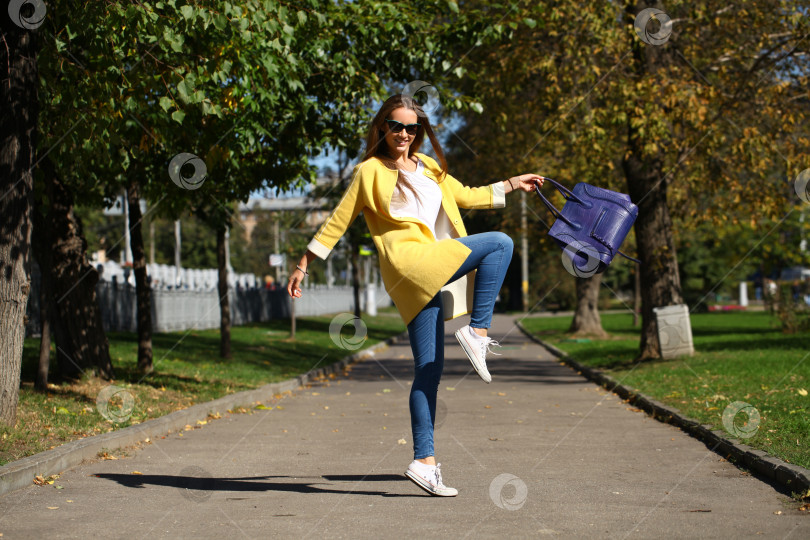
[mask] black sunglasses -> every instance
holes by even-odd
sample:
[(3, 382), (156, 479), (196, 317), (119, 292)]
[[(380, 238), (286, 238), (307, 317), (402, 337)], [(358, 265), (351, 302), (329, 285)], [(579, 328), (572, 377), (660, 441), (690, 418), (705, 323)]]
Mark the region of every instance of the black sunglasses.
[(399, 133), (404, 129), (410, 135), (416, 135), (420, 125), (419, 123), (408, 124), (406, 125), (394, 120), (387, 119), (386, 121), (388, 124), (390, 131), (394, 133)]

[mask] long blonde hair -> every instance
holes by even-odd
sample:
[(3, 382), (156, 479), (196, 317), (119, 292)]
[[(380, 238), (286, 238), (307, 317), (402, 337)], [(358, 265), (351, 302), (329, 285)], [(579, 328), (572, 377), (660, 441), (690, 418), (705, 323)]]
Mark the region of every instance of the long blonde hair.
[[(447, 164), (445, 156), (440, 144), (433, 131), (427, 115), (419, 104), (412, 97), (396, 94), (387, 99), (381, 107), (370, 124), (366, 139), (365, 153), (363, 157), (363, 161), (376, 157), (384, 161), (394, 161), (390, 154), (385, 138), (388, 129), (386, 122), (393, 110), (403, 108), (414, 111), (417, 115), (420, 126), (409, 148), (408, 158), (419, 150), (426, 134), (439, 161), (440, 169), (438, 180), (442, 181), (447, 173)], [(400, 174), (397, 181), (401, 183), (418, 197), (414, 188), (404, 175)]]

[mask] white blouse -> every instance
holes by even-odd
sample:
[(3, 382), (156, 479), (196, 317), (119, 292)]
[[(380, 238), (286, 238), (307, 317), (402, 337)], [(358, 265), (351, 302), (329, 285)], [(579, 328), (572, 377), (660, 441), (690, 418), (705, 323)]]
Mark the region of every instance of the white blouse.
[(409, 189), (404, 187), (398, 182), (394, 190), (390, 205), (390, 212), (393, 217), (417, 219), (428, 227), (436, 239), (436, 223), (441, 209), (442, 193), (440, 188), (436, 182), (425, 175), (423, 162), (417, 158), (417, 168), (414, 172), (399, 170), (399, 174), (403, 175), (415, 189), (416, 195)]

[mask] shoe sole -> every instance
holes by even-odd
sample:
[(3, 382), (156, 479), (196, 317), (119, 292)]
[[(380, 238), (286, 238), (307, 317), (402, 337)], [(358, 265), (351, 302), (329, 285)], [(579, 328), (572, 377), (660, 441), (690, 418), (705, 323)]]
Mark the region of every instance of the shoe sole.
[[(473, 367), (476, 372), (483, 381), (489, 384), (491, 381), (491, 376), (487, 371), (486, 377), (481, 371), (481, 366), (477, 365), (476, 358), (472, 349), (467, 342), (465, 338), (461, 335), (460, 330), (455, 332), (455, 336), (457, 340), (467, 356)], [(489, 377), (489, 380), (486, 379)]]
[(420, 476), (408, 469), (405, 473), (406, 478), (407, 477), (419, 487), (431, 495), (435, 496), (444, 497), (449, 497), (456, 496), (458, 493), (452, 494), (442, 494), (437, 492), (433, 490), (431, 484), (426, 484), (424, 480)]

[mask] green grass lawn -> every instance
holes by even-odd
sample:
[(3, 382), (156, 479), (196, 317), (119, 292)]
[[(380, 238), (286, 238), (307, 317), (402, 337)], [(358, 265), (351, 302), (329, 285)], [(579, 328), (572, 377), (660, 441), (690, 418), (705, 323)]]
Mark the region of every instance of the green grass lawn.
[[(775, 318), (764, 312), (699, 313), (690, 316), (696, 355), (667, 361), (652, 361), (634, 365), (633, 360), (638, 351), (638, 328), (632, 327), (632, 314), (602, 315), (603, 328), (611, 335), (608, 339), (591, 341), (571, 340), (565, 334), (571, 318), (527, 318), (522, 321), (527, 330), (564, 351), (581, 364), (602, 369), (620, 382), (681, 411), (687, 416), (723, 430), (722, 413), (731, 402), (740, 401), (753, 405), (761, 415), (759, 427), (754, 436), (743, 440), (746, 444), (763, 450), (788, 462), (810, 468), (810, 341), (808, 333), (784, 334), (778, 330)], [(747, 420), (744, 413), (736, 417), (739, 422)]]
[[(126, 389), (134, 398), (134, 408), (128, 421), (115, 423), (105, 419), (96, 408), (96, 396), (111, 383), (88, 375), (77, 381), (67, 381), (50, 384), (48, 393), (35, 391), (33, 386), (38, 360), (39, 339), (28, 339), (25, 343), (17, 424), (14, 428), (0, 427), (0, 465), (56, 446), (65, 442), (118, 429), (233, 393), (284, 380), (333, 363), (355, 352), (337, 346), (329, 336), (331, 316), (298, 318), (296, 340), (289, 340), (289, 319), (232, 328), (232, 360), (219, 358), (219, 330), (207, 330), (155, 334), (153, 338), (153, 358), (154, 372), (144, 377), (136, 369), (137, 337), (132, 333), (109, 333), (110, 353), (116, 373), (115, 385)], [(360, 349), (373, 345), (406, 330), (401, 318), (390, 314), (381, 314), (375, 317), (362, 316), (367, 328), (367, 337)], [(348, 325), (341, 334), (348, 338), (354, 337), (354, 328)], [(108, 403), (111, 409), (125, 405), (116, 397)]]

